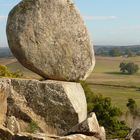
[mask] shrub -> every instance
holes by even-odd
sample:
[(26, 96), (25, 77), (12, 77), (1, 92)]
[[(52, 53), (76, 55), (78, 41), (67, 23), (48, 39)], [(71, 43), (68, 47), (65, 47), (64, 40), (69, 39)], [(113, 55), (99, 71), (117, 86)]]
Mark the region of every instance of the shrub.
[(39, 128), (36, 122), (35, 121), (31, 121), (28, 126), (27, 131), (30, 133), (36, 133)]
[(135, 100), (130, 98), (129, 100), (128, 98), (128, 103), (126, 105), (128, 108), (130, 113), (135, 117), (137, 116), (140, 117), (140, 113), (139, 108), (138, 108), (136, 103)]
[(120, 66), (120, 70), (122, 73), (126, 73), (127, 72), (129, 74), (134, 74), (138, 72), (139, 68), (137, 64), (131, 63), (127, 63), (121, 62), (119, 68)]
[(100, 125), (104, 126), (106, 130), (108, 139), (109, 138), (121, 138), (125, 137), (128, 133), (129, 132), (129, 128), (126, 126), (125, 122), (121, 121), (118, 120), (118, 117), (122, 114), (120, 109), (112, 105), (111, 100), (109, 97), (104, 97), (101, 95), (97, 95), (93, 93), (93, 92), (86, 82), (82, 81), (81, 84), (85, 92), (86, 97), (87, 101), (88, 109), (89, 114), (91, 112), (95, 112)]
[(92, 112), (94, 104), (93, 101), (95, 97), (95, 95), (91, 89), (85, 81), (82, 81), (80, 82), (83, 88), (86, 95), (87, 105), (87, 109), (89, 113)]
[(23, 76), (23, 73), (19, 70), (15, 71), (17, 72), (12, 72), (8, 70), (8, 68), (4, 65), (0, 65), (0, 77), (4, 77), (15, 78), (19, 78)]

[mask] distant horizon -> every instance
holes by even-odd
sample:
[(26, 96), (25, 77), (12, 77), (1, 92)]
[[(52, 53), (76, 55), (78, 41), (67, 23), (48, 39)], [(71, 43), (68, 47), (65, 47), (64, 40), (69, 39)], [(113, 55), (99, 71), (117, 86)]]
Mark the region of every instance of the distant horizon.
[[(109, 0), (105, 0), (107, 1), (101, 0), (97, 0), (91, 1), (89, 0), (85, 1), (77, 0), (73, 0), (76, 6), (79, 10), (84, 20), (89, 32), (92, 41), (94, 45), (98, 45), (113, 46), (126, 46), (136, 44), (140, 44), (140, 14), (139, 16), (140, 10), (139, 6), (140, 4), (140, 0), (113, 0), (115, 1)], [(6, 34), (5, 29), (6, 31), (6, 22), (8, 15), (10, 11), (15, 5), (21, 1), (22, 0), (1, 0), (0, 3), (0, 30), (1, 34), (0, 39), (0, 47), (8, 46), (7, 41)]]
[[(140, 44), (134, 44), (130, 45), (132, 44), (126, 45), (111, 45), (103, 44), (105, 45), (101, 44), (93, 44), (93, 48), (95, 46), (109, 46), (118, 47), (121, 46), (121, 47), (125, 46), (123, 47), (128, 46), (140, 46)], [(10, 50), (9, 46), (2, 46), (4, 47), (0, 46), (0, 48), (9, 48)]]

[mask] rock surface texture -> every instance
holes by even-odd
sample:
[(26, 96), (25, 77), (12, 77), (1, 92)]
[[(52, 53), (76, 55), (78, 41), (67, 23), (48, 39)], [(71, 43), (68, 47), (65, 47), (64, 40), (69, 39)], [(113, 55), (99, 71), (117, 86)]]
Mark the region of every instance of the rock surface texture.
[[(1, 98), (1, 102), (0, 106), (3, 106), (3, 102), (5, 108), (4, 112), (0, 112), (2, 117), (0, 125), (0, 139), (5, 140), (64, 140), (105, 140), (105, 133), (104, 128), (100, 127), (97, 120), (95, 113), (91, 113), (87, 119), (87, 106), (85, 97), (84, 92), (80, 84), (71, 82), (53, 81), (50, 80), (46, 81), (31, 80), (19, 79), (0, 79), (0, 89), (4, 89), (3, 92), (5, 96), (0, 96), (5, 98)], [(33, 128), (36, 131), (32, 131)]]
[(59, 136), (51, 136), (39, 133), (37, 134), (21, 133), (15, 134), (13, 133), (8, 129), (2, 126), (0, 126), (0, 138), (3, 140), (100, 140), (98, 139), (93, 136), (88, 136), (80, 134), (76, 134), (68, 136), (61, 137)]
[(96, 116), (95, 113), (91, 113), (88, 117), (87, 119), (80, 123), (75, 126), (68, 131), (67, 134), (77, 134), (79, 133), (88, 135), (95, 136), (101, 140), (106, 140), (106, 136), (104, 127), (100, 127)]
[[(9, 83), (11, 84), (11, 93), (9, 94), (8, 101), (8, 110), (7, 115), (10, 116), (14, 116), (17, 118), (26, 122), (30, 122), (33, 121), (37, 123), (42, 132), (57, 134), (59, 134), (63, 133), (68, 130), (72, 127), (81, 122), (85, 120), (87, 116), (87, 105), (85, 95), (83, 90), (80, 84), (78, 83), (67, 82), (51, 81), (42, 81), (42, 82), (35, 80), (29, 80), (11, 79)], [(18, 126), (15, 119), (9, 119), (12, 120), (8, 128), (15, 126), (18, 128)], [(7, 81), (5, 78), (5, 82)], [(0, 81), (1, 83), (1, 78)], [(6, 82), (5, 85), (7, 84)]]
[(42, 76), (46, 79), (49, 79), (65, 81), (73, 81), (84, 80), (92, 71), (94, 67), (95, 63), (93, 47), (90, 41), (88, 33), (83, 21), (79, 13), (76, 9), (73, 3), (69, 0), (23, 0), (10, 12), (7, 24), (7, 34), (9, 45), (13, 53), (20, 62), (27, 68)]

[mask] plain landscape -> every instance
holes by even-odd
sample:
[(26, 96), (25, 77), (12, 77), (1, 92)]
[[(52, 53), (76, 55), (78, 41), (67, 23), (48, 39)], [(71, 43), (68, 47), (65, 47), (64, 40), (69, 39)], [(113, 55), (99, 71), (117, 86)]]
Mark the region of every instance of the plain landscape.
[[(123, 110), (121, 111), (126, 111), (127, 107), (126, 108), (126, 104), (129, 98), (133, 98), (136, 102), (139, 108), (140, 106), (140, 84), (139, 86), (140, 80), (140, 71), (137, 73), (133, 75), (124, 74), (120, 73), (120, 69), (119, 66), (121, 62), (132, 62), (136, 63), (140, 68), (140, 56), (127, 57), (121, 56), (117, 57), (101, 56), (96, 56), (96, 63), (95, 68), (89, 78), (88, 76), (87, 82), (90, 86), (95, 94), (100, 94), (106, 97), (111, 97), (112, 101), (112, 103), (116, 106), (120, 107)], [(24, 77), (29, 79), (32, 78), (40, 79), (41, 77), (28, 70), (19, 63), (15, 58), (11, 57), (7, 57), (7, 54), (6, 57), (0, 56), (3, 58), (0, 58), (0, 64), (6, 65), (7, 66), (9, 70), (13, 71), (20, 70), (24, 73)]]

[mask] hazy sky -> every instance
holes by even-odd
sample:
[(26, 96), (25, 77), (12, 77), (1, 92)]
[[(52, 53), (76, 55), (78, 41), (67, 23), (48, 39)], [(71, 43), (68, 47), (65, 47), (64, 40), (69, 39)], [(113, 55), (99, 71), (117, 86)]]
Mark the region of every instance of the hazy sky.
[[(81, 13), (84, 18), (94, 44), (103, 45), (125, 45), (136, 44), (140, 44), (140, 0), (74, 0), (75, 5), (78, 7)], [(6, 20), (8, 14), (11, 8), (21, 0), (0, 0), (0, 47), (2, 46), (6, 46), (7, 43), (6, 38), (5, 32)]]

